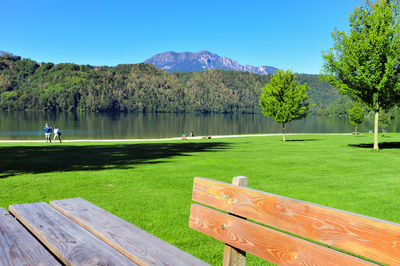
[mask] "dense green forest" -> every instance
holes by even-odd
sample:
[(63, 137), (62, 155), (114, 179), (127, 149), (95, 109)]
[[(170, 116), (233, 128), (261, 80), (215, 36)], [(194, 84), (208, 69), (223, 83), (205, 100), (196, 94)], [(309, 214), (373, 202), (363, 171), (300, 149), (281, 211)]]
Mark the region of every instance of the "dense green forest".
[[(125, 64), (112, 67), (95, 67), (88, 65), (40, 63), (9, 54), (3, 54), (0, 58), (0, 110), (42, 110), (65, 111), (122, 111), (145, 112), (206, 112), (229, 113), (248, 113), (261, 112), (257, 102), (262, 89), (271, 77), (244, 72), (220, 70), (211, 70), (189, 73), (176, 72), (172, 74), (147, 64)], [(317, 114), (326, 115), (335, 113), (344, 106), (351, 105), (351, 101), (337, 94), (336, 90), (320, 80), (317, 75), (298, 74), (298, 79), (301, 83), (306, 82), (312, 88), (309, 93), (311, 103), (314, 104), (312, 111)]]

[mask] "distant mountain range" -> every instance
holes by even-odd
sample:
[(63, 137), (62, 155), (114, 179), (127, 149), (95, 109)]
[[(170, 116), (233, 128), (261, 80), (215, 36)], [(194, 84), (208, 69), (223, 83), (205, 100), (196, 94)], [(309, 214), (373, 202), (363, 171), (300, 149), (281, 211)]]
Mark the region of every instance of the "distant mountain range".
[(158, 68), (165, 70), (171, 73), (175, 71), (186, 72), (199, 72), (205, 70), (219, 69), (228, 70), (233, 70), (265, 75), (268, 74), (273, 74), (279, 70), (277, 68), (270, 66), (261, 66), (241, 65), (235, 60), (225, 57), (221, 57), (216, 54), (204, 50), (196, 53), (186, 52), (178, 53), (171, 51), (155, 55), (143, 62), (148, 64), (152, 64)]

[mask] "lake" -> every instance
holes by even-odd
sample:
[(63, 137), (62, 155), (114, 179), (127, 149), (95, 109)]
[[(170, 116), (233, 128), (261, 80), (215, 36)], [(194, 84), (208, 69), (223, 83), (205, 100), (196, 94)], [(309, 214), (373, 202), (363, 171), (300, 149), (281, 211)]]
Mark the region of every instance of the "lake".
[[(267, 118), (259, 114), (192, 114), (136, 113), (61, 113), (28, 111), (22, 112), (0, 112), (0, 140), (17, 140), (21, 139), (34, 140), (44, 139), (43, 128), (47, 121), (52, 127), (56, 126), (61, 129), (63, 139), (127, 139), (180, 137), (185, 131), (188, 135), (191, 130), (199, 136), (210, 135), (246, 134), (271, 133), (281, 133), (281, 125), (274, 122), (272, 118)], [(354, 131), (354, 127), (349, 122), (347, 118), (314, 116), (310, 116), (305, 119), (290, 122), (287, 126), (287, 133), (349, 133)], [(365, 121), (359, 127), (359, 132), (368, 132), (369, 129), (373, 129), (373, 119)], [(393, 121), (392, 127), (387, 131), (400, 132), (400, 121)]]

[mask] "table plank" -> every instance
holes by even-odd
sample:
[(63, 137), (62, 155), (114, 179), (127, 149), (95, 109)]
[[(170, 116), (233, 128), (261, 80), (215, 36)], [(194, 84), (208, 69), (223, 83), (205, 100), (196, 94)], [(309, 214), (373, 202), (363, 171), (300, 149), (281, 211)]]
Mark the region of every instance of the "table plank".
[(0, 265), (47, 265), (51, 266), (56, 265), (61, 265), (25, 228), (3, 208), (0, 208)]
[(37, 203), (11, 205), (8, 210), (23, 224), (63, 262), (68, 265), (137, 265), (93, 235), (49, 205), (43, 202)]
[(112, 214), (85, 200), (80, 198), (58, 200), (50, 202), (49, 204), (71, 219), (132, 260), (139, 264), (158, 265), (209, 265), (204, 262), (181, 250), (139, 228)]
[(226, 214), (204, 206), (192, 203), (190, 219), (190, 227), (194, 229), (235, 247), (255, 255), (278, 265), (322, 265), (326, 266), (331, 265), (377, 265), (372, 263), (302, 239), (254, 223), (234, 216), (235, 215)]

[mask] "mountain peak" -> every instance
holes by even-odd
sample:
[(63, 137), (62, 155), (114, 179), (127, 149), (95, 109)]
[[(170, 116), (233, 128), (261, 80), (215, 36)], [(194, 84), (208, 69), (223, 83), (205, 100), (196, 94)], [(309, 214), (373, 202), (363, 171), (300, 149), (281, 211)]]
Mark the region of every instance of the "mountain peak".
[(0, 50), (0, 56), (3, 56), (8, 54), (9, 55), (13, 55), (13, 54), (6, 51)]
[(203, 50), (194, 54), (202, 54), (213, 55), (217, 55), (211, 52), (206, 50)]
[(171, 73), (175, 71), (186, 72), (197, 72), (210, 69), (217, 69), (232, 70), (248, 72), (259, 74), (274, 74), (279, 69), (269, 66), (263, 66), (257, 67), (249, 65), (241, 65), (236, 61), (226, 57), (221, 57), (216, 54), (206, 50), (201, 51), (196, 53), (188, 52), (177, 53), (177, 52), (170, 51), (156, 55), (144, 61), (144, 63), (151, 64), (157, 67), (168, 71)]

